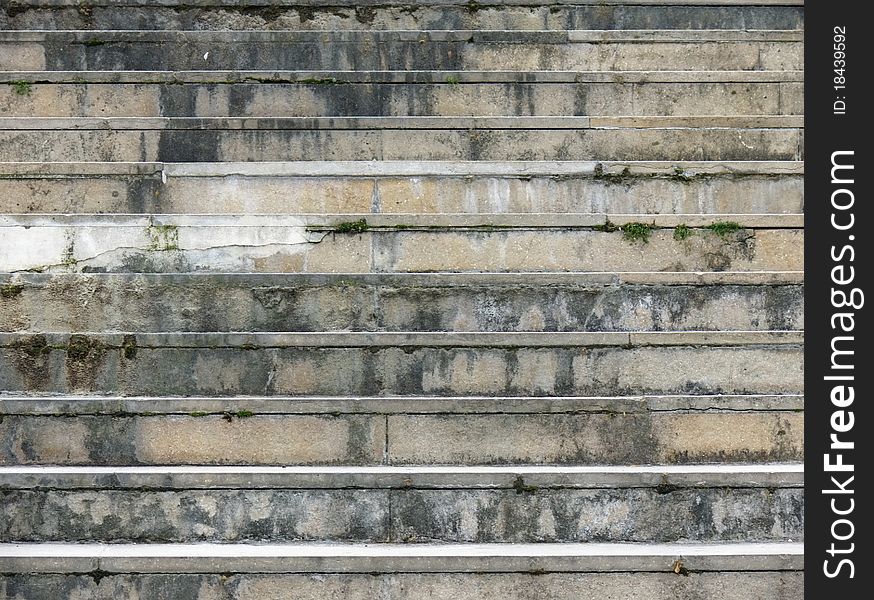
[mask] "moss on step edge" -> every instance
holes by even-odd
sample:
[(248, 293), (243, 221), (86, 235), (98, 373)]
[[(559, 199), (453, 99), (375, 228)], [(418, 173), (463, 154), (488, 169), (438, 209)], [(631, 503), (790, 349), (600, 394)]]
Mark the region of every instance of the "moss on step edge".
[(368, 231), (369, 226), (365, 218), (359, 220), (339, 223), (331, 229), (334, 233), (347, 234), (359, 234)]
[(731, 221), (718, 221), (704, 227), (721, 237), (726, 237), (742, 229), (742, 227), (739, 223)]
[(178, 226), (174, 225), (157, 225), (153, 224), (146, 228), (146, 234), (149, 239), (149, 244), (147, 249), (151, 251), (165, 251), (178, 250)]
[(6, 299), (10, 299), (15, 297), (19, 295), (23, 292), (24, 288), (22, 284), (11, 283), (7, 283), (0, 286), (0, 297)]

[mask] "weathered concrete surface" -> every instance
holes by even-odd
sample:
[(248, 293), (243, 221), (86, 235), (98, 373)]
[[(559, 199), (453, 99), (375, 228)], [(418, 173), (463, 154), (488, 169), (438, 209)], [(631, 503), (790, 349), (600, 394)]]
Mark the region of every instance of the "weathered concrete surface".
[(704, 597), (710, 600), (798, 600), (803, 598), (803, 575), (799, 572), (766, 571), (747, 573), (693, 573), (685, 577), (669, 573), (622, 573), (468, 574), (446, 573), (438, 574), (230, 575), (147, 575), (111, 574), (97, 579), (87, 575), (8, 575), (0, 578), (0, 591), (10, 598), (29, 600), (56, 600), (62, 598), (77, 598), (83, 600), (113, 600), (143, 598), (154, 600), (171, 600), (181, 598), (192, 600), (321, 600), (325, 598), (355, 600), (416, 600), (426, 597), (460, 600), (532, 600), (546, 598), (558, 600), (695, 600)]
[(66, 225), (39, 218), (5, 226), (0, 244), (0, 268), (6, 271), (161, 273), (166, 272), (298, 272), (321, 273), (413, 272), (688, 271), (793, 271), (803, 270), (803, 231), (799, 229), (741, 229), (720, 235), (708, 230), (692, 229), (689, 238), (677, 240), (672, 229), (654, 229), (645, 241), (631, 241), (620, 231), (597, 231), (598, 227), (509, 229), (483, 225), (478, 229), (443, 227), (411, 229), (404, 225), (355, 233), (333, 233), (330, 227), (313, 227), (291, 218), (286, 226), (247, 225), (242, 217), (239, 224), (198, 225), (189, 219), (164, 217), (160, 224), (116, 222), (112, 219), (94, 218), (94, 224)]
[(577, 464), (654, 464), (761, 461), (799, 461), (803, 455), (803, 419), (800, 412), (713, 412), (607, 413), (595, 414), (419, 415), (259, 416), (81, 416), (74, 419), (59, 417), (6, 416), (0, 424), (2, 464), (78, 464), (107, 465), (148, 464), (381, 464), (385, 458), (389, 464), (505, 464), (534, 463)]
[(405, 414), (576, 413), (633, 413), (685, 411), (801, 411), (804, 407), (803, 394), (769, 394), (616, 396), (508, 397), (454, 396), (366, 396), (329, 397), (273, 396), (218, 397), (186, 396), (137, 396), (77, 395), (51, 396), (0, 394), (0, 412), (4, 415), (145, 415), (236, 414), (244, 410), (262, 415), (281, 414)]
[(176, 83), (164, 85), (141, 83), (33, 84), (23, 93), (13, 85), (0, 85), (0, 117), (309, 117), (332, 116), (475, 116), (661, 115), (789, 115), (802, 113), (802, 83), (619, 83), (559, 84), (545, 83), (465, 84), (447, 82), (399, 84), (333, 84), (325, 77), (326, 83), (275, 84), (271, 83), (193, 84)]
[(458, 416), (392, 415), (388, 417), (388, 461), (393, 464), (471, 463), (476, 464), (521, 463), (684, 463), (801, 460), (803, 444), (803, 421), (801, 413), (662, 413), (647, 415), (475, 415)]
[[(26, 336), (7, 343), (0, 351), (0, 391), (102, 392), (128, 395), (625, 395), (635, 393), (789, 393), (802, 391), (802, 354), (796, 343), (773, 345), (763, 338), (752, 344), (740, 341), (734, 346), (690, 346), (703, 340), (679, 341), (677, 346), (635, 346), (626, 338), (612, 347), (505, 347), (521, 341), (481, 342), (484, 347), (438, 347), (427, 340), (408, 345), (377, 345), (375, 340), (368, 342), (377, 347), (296, 347), (297, 342), (279, 347), (259, 347), (257, 344), (225, 345), (223, 339), (181, 340), (177, 346), (137, 347), (136, 338), (107, 342), (79, 335), (56, 348), (44, 336)], [(456, 343), (449, 339), (439, 345)]]
[(381, 29), (433, 30), (446, 29), (655, 29), (799, 29), (803, 27), (803, 10), (798, 6), (769, 5), (760, 1), (760, 6), (735, 5), (729, 0), (724, 0), (716, 6), (696, 6), (675, 0), (662, 7), (643, 1), (633, 6), (604, 2), (593, 6), (589, 3), (537, 2), (529, 1), (520, 6), (506, 5), (490, 7), (489, 2), (480, 2), (473, 8), (460, 1), (454, 4), (441, 2), (407, 5), (385, 1), (349, 3), (335, 0), (327, 5), (303, 1), (284, 3), (209, 3), (163, 2), (159, 4), (90, 2), (86, 11), (72, 2), (54, 6), (20, 0), (13, 5), (0, 11), (0, 29), (145, 29), (200, 30), (302, 29), (306, 30)]
[(525, 283), (499, 282), (441, 276), (384, 277), (347, 275), (322, 277), (236, 276), (60, 275), (50, 276), (31, 275), (15, 278), (0, 278), (0, 331), (142, 331), (465, 331), (803, 330), (803, 291), (801, 285), (732, 285), (729, 281), (720, 285), (639, 285), (614, 283), (580, 276), (578, 280), (526, 276)]
[(530, 465), (442, 466), (438, 465), (278, 466), (253, 465), (69, 466), (48, 465), (6, 466), (0, 468), (0, 490), (94, 490), (105, 489), (147, 491), (195, 490), (291, 490), (338, 489), (391, 490), (503, 490), (524, 493), (550, 490), (651, 489), (664, 493), (681, 489), (801, 489), (804, 482), (803, 463), (748, 463), (737, 465), (714, 464), (708, 465)]
[(3, 432), (3, 463), (113, 464), (375, 464), (382, 461), (385, 441), (385, 418), (373, 415), (316, 415), (248, 416), (242, 412), (233, 415), (121, 418), (80, 417), (73, 419), (34, 419), (5, 417), (0, 427)]
[(455, 172), (430, 173), (434, 163), (425, 163), (422, 174), (412, 173), (408, 176), (372, 174), (286, 174), (275, 168), (262, 175), (249, 174), (254, 163), (226, 168), (224, 174), (198, 174), (190, 170), (179, 175), (173, 165), (142, 165), (147, 174), (138, 172), (98, 175), (84, 173), (41, 175), (37, 169), (28, 174), (0, 176), (0, 210), (12, 213), (201, 213), (205, 214), (356, 213), (463, 213), (592, 212), (658, 214), (740, 214), (801, 213), (803, 209), (802, 173), (769, 168), (760, 173), (740, 172), (740, 164), (728, 165), (717, 174), (701, 173), (701, 163), (631, 173), (631, 165), (602, 166), (600, 175), (592, 172), (595, 165), (578, 164), (577, 171), (556, 168), (555, 176), (531, 163), (518, 166), (518, 175), (477, 172), (475, 163), (454, 163)]
[[(291, 66), (303, 70), (565, 70), (627, 71), (654, 70), (802, 70), (802, 37), (799, 31), (690, 31), (676, 30), (626, 31), (454, 31), (342, 31), (150, 32), (97, 31), (93, 32), (0, 32), (0, 44), (9, 58), (6, 70), (124, 70), (285, 69)], [(324, 52), (327, 43), (332, 51)]]
[[(7, 130), (0, 132), (0, 161), (10, 162), (31, 161), (149, 161), (190, 162), (313, 160), (717, 160), (802, 160), (802, 137), (800, 128), (703, 128), (699, 128), (559, 129), (542, 130), (538, 129), (382, 129), (344, 130), (232, 129), (43, 130), (36, 124), (32, 130)], [(270, 123), (253, 123), (257, 127)]]
[(452, 542), (504, 543), (625, 541), (630, 542), (663, 542), (683, 540), (707, 541), (792, 539), (797, 541), (803, 534), (803, 494), (798, 490), (755, 491), (683, 490), (666, 493), (650, 490), (570, 491), (524, 491), (524, 485), (517, 491), (416, 491), (392, 493), (391, 527), (393, 541), (418, 542)]
[(68, 573), (72, 574), (153, 573), (225, 574), (232, 573), (355, 573), (553, 573), (676, 573), (678, 559), (688, 572), (756, 572), (801, 570), (803, 561), (803, 543), (792, 542), (695, 544), (691, 543), (666, 544), (576, 543), (550, 544), (382, 544), (358, 545), (318, 544), (313, 542), (289, 544), (107, 544), (103, 543), (73, 544), (68, 543), (0, 544), (0, 565), (5, 573)]
[(100, 490), (88, 492), (43, 493), (26, 491), (4, 494), (4, 525), (0, 527), (0, 540), (47, 541), (51, 540), (80, 541), (184, 542), (199, 541), (239, 542), (244, 541), (303, 541), (388, 542), (389, 518), (388, 492), (379, 490), (353, 491), (340, 490), (308, 491), (270, 490), (154, 492), (150, 493)]
[(0, 540), (84, 542), (103, 541), (146, 543), (267, 541), (274, 543), (311, 540), (341, 542), (428, 542), (473, 543), (745, 541), (799, 541), (803, 534), (803, 492), (799, 489), (680, 489), (542, 490), (521, 483), (518, 490), (227, 490), (222, 491), (194, 490), (160, 492), (111, 490), (71, 491), (6, 491), (4, 495), (4, 524), (0, 526)]

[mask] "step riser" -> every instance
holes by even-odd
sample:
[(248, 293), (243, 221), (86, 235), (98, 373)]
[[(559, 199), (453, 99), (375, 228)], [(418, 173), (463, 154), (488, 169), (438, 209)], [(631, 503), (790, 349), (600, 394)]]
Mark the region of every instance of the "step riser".
[[(33, 395), (0, 397), (0, 413), (12, 415), (178, 415), (231, 415), (252, 413), (262, 415), (297, 414), (514, 414), (541, 413), (555, 414), (582, 413), (634, 413), (682, 411), (802, 411), (804, 398), (799, 394), (765, 395), (746, 394), (742, 395), (696, 395), (593, 397), (550, 397), (546, 404), (541, 397), (445, 397), (425, 396), (397, 397), (252, 397), (124, 397), (79, 395), (42, 397)], [(254, 486), (251, 477), (242, 482), (224, 474), (223, 481), (236, 483), (227, 487)], [(285, 484), (271, 483), (257, 487), (280, 487)], [(634, 475), (636, 483), (642, 481), (641, 475)], [(417, 482), (417, 488), (425, 485)], [(598, 487), (592, 484), (583, 487)]]
[[(118, 335), (112, 339), (81, 336), (68, 342), (37, 336), (7, 339), (0, 350), (1, 390), (115, 392), (127, 395), (346, 395), (350, 394), (521, 395), (616, 395), (646, 393), (793, 393), (801, 391), (801, 354), (795, 340), (745, 334), (733, 341), (720, 338), (708, 341), (699, 336), (652, 339), (633, 334), (608, 333), (574, 341), (536, 339), (518, 334), (473, 334), (455, 339), (419, 333), (420, 339), (366, 335), (312, 338), (311, 334), (290, 338), (239, 336), (235, 339), (187, 335), (151, 340)], [(169, 373), (167, 377), (156, 381), (153, 372)]]
[(666, 176), (639, 176), (595, 177), (582, 175), (562, 177), (533, 176), (529, 178), (476, 176), (366, 177), (191, 177), (170, 175), (164, 184), (159, 173), (149, 176), (6, 179), (0, 178), (0, 211), (12, 213), (80, 212), (256, 214), (262, 213), (366, 213), (372, 210), (383, 213), (435, 213), (572, 212), (716, 214), (802, 213), (803, 209), (803, 183), (801, 175), (778, 175), (701, 176), (687, 175), (688, 180)]
[(367, 39), (348, 41), (333, 39), (293, 42), (280, 38), (273, 41), (250, 40), (234, 42), (219, 39), (198, 41), (108, 41), (96, 33), (90, 39), (75, 41), (63, 36), (50, 36), (44, 41), (0, 41), (0, 70), (40, 71), (191, 70), (217, 69), (226, 70), (282, 70), (290, 67), (301, 70), (554, 70), (577, 71), (770, 70), (803, 70), (803, 46), (798, 41), (678, 41), (634, 42), (612, 41), (600, 43), (572, 42), (560, 38), (547, 43), (527, 42), (510, 43), (498, 41), (389, 40)]
[[(803, 329), (803, 291), (801, 286), (574, 286), (556, 287), (496, 286), (469, 284), (449, 288), (406, 285), (375, 286), (353, 281), (332, 285), (264, 285), (259, 282), (193, 281), (189, 284), (151, 285), (138, 279), (58, 278), (39, 288), (10, 283), (0, 285), (10, 297), (0, 301), (0, 331), (315, 331), (477, 331), (798, 330)], [(78, 299), (89, 298), (86, 306)]]
[(796, 115), (803, 113), (803, 83), (754, 83), (532, 84), (301, 84), (237, 84), (232, 85), (76, 84), (33, 84), (23, 94), (13, 85), (0, 86), (0, 112), (3, 116), (60, 117), (225, 117), (421, 116), (508, 115), (512, 116), (623, 115)]
[(0, 162), (57, 161), (91, 162), (144, 161), (193, 162), (314, 160), (741, 160), (802, 160), (802, 132), (797, 129), (672, 129), (644, 129), (528, 130), (214, 130), (69, 131), (59, 130), (0, 131)]
[(230, 416), (53, 417), (6, 416), (0, 424), (2, 464), (173, 465), (270, 464), (425, 465), (454, 464), (477, 465), (502, 464), (634, 464), (780, 462), (803, 460), (803, 415), (799, 412), (710, 412), (575, 414), (427, 415), (254, 416), (242, 418)]
[(652, 489), (580, 490), (327, 490), (321, 491), (253, 490), (152, 492), (107, 490), (72, 492), (7, 491), (4, 495), (5, 526), (0, 527), (0, 541), (59, 542), (125, 541), (138, 543), (253, 542), (289, 543), (297, 541), (364, 542), (518, 543), (551, 542), (672, 542), (694, 539), (699, 542), (800, 540), (803, 536), (803, 491), (785, 488), (772, 490), (720, 489), (675, 490), (665, 494)]
[(33, 7), (0, 13), (0, 29), (136, 29), (204, 30), (289, 29), (319, 30), (404, 29), (412, 30), (445, 29), (596, 29), (801, 29), (803, 25), (803, 8), (795, 6), (757, 6), (724, 8), (720, 6), (572, 6), (563, 5), (520, 7), (507, 6), (501, 7), (431, 6), (415, 4), (402, 7), (377, 6), (345, 7), (289, 7), (277, 6), (240, 8), (236, 6), (214, 7), (115, 7), (95, 6), (84, 12), (76, 7), (50, 9)]
[(724, 235), (697, 229), (685, 240), (676, 240), (672, 229), (652, 230), (647, 242), (626, 240), (622, 232), (553, 229), (489, 231), (429, 230), (383, 230), (351, 235), (308, 231), (305, 225), (277, 227), (191, 226), (170, 224), (145, 227), (124, 226), (78, 227), (7, 227), (0, 245), (0, 267), (6, 271), (179, 272), (343, 272), (350, 273), (451, 271), (455, 272), (636, 271), (797, 271), (803, 269), (803, 231), (798, 229), (743, 229)]
[(184, 598), (190, 600), (212, 600), (216, 598), (232, 598), (236, 600), (261, 600), (272, 597), (293, 600), (324, 597), (333, 597), (351, 600), (418, 600), (424, 597), (493, 600), (528, 597), (573, 600), (592, 594), (601, 600), (627, 600), (630, 585), (637, 590), (645, 590), (646, 597), (655, 600), (748, 600), (752, 598), (769, 598), (775, 600), (796, 600), (803, 597), (803, 574), (799, 572), (764, 571), (745, 573), (692, 573), (687, 577), (679, 577), (670, 571), (669, 563), (662, 573), (542, 573), (476, 574), (444, 573), (433, 574), (265, 575), (179, 575), (109, 574), (98, 579), (85, 575), (9, 575), (0, 577), (0, 591), (11, 597), (23, 597), (29, 600), (56, 600), (60, 598), (79, 598), (83, 600), (115, 600), (119, 598)]
[[(446, 395), (466, 394), (499, 395), (617, 395), (643, 393), (796, 393), (802, 390), (801, 351), (796, 347), (686, 347), (501, 349), (497, 348), (274, 348), (245, 350), (229, 348), (139, 348), (136, 352), (93, 346), (70, 357), (62, 349), (0, 348), (0, 389), (8, 391), (103, 392), (131, 395), (332, 395), (423, 394)], [(169, 374), (164, 378), (154, 378), (156, 372)]]

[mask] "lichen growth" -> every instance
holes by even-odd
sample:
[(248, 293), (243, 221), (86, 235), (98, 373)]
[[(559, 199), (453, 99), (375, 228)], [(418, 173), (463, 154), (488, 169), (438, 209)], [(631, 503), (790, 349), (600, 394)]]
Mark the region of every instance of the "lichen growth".
[(73, 360), (83, 360), (89, 357), (93, 352), (102, 352), (103, 346), (97, 340), (93, 340), (83, 335), (71, 335), (67, 345), (67, 356)]
[(17, 350), (31, 358), (50, 353), (52, 349), (44, 335), (35, 335), (22, 339), (17, 340), (11, 345)]
[(347, 82), (337, 79), (333, 77), (328, 77), (324, 78), (305, 78), (298, 80), (299, 83), (309, 85), (341, 85), (347, 83)]
[(537, 486), (525, 484), (524, 478), (518, 474), (513, 483), (513, 488), (516, 492), (516, 494), (535, 494), (539, 489)]
[(8, 283), (0, 286), (0, 297), (6, 299), (10, 299), (15, 297), (21, 294), (24, 289), (24, 285), (12, 283)]
[(137, 354), (137, 344), (135, 335), (129, 334), (124, 336), (121, 347), (124, 358), (130, 360), (136, 358)]
[(604, 181), (610, 184), (622, 184), (633, 177), (628, 167), (624, 167), (622, 171), (618, 173), (609, 173), (605, 172), (602, 163), (597, 163), (594, 169), (593, 178), (596, 180)]
[(178, 226), (174, 225), (155, 225), (153, 224), (146, 228), (146, 234), (149, 239), (148, 251), (170, 251), (179, 249), (178, 240)]
[(688, 174), (685, 170), (678, 166), (675, 166), (674, 169), (673, 174), (668, 177), (668, 179), (675, 181), (686, 183), (694, 180), (694, 175)]

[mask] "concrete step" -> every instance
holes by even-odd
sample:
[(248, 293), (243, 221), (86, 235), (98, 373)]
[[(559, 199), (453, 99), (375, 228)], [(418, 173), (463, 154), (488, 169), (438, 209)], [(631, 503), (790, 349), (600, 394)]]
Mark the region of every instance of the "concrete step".
[(629, 586), (644, 590), (653, 600), (695, 600), (705, 594), (710, 600), (773, 599), (790, 600), (803, 595), (802, 543), (730, 543), (724, 544), (613, 544), (323, 545), (315, 544), (259, 545), (6, 544), (0, 547), (1, 589), (38, 600), (75, 595), (86, 600), (126, 597), (182, 597), (197, 600), (219, 597), (252, 600), (273, 597), (300, 599), (333, 595), (352, 600), (414, 600), (425, 594), (433, 597), (490, 600), (533, 597), (568, 600), (592, 593), (605, 600), (627, 599)]
[(324, 415), (349, 414), (423, 414), (453, 414), (532, 413), (549, 414), (608, 413), (653, 413), (679, 411), (747, 411), (798, 412), (803, 410), (803, 397), (797, 394), (763, 395), (749, 394), (683, 395), (599, 396), (505, 397), (471, 396), (381, 396), (365, 397), (323, 396), (313, 397), (291, 396), (241, 396), (219, 397), (188, 396), (26, 395), (3, 393), (0, 397), (0, 413), (7, 415), (73, 416), (78, 415), (123, 415), (232, 416), (247, 415), (320, 414)]
[(798, 410), (751, 409), (747, 410), (689, 410), (625, 412), (431, 414), (427, 413), (381, 414), (372, 413), (296, 414), (252, 414), (251, 410), (224, 414), (154, 415), (5, 415), (0, 427), (3, 449), (0, 461), (5, 465), (379, 465), (606, 464), (623, 465), (799, 461), (803, 459), (803, 414)]
[(745, 30), (655, 30), (504, 31), (500, 30), (402, 31), (121, 31), (0, 31), (0, 71), (143, 70), (147, 71), (280, 69), (321, 70), (566, 70), (604, 71), (679, 70), (802, 70), (802, 32), (798, 30), (749, 31)]
[(0, 211), (7, 213), (239, 213), (461, 213), (554, 212), (754, 214), (803, 212), (803, 162), (485, 162), (396, 162), (328, 162), (310, 161), (273, 163), (0, 163)]
[[(526, 543), (633, 542), (642, 543), (756, 541), (800, 541), (803, 535), (803, 503), (800, 465), (770, 467), (766, 465), (741, 471), (711, 467), (675, 469), (678, 483), (671, 483), (671, 469), (625, 468), (614, 474), (610, 468), (580, 470), (555, 468), (451, 469), (374, 468), (273, 470), (233, 469), (229, 474), (239, 482), (244, 475), (258, 482), (265, 474), (276, 487), (265, 489), (241, 489), (219, 484), (227, 470), (190, 468), (150, 469), (141, 477), (136, 467), (126, 469), (131, 479), (126, 482), (107, 481), (108, 470), (41, 468), (0, 468), (0, 482), (7, 519), (0, 527), (1, 542), (133, 542), (137, 543), (244, 542), (286, 543), (300, 541), (372, 543)], [(651, 483), (626, 483), (638, 473)], [(599, 487), (584, 488), (593, 479)], [(186, 486), (185, 478), (201, 485)], [(183, 481), (172, 482), (178, 473)]]
[(705, 283), (698, 275), (677, 273), (671, 281), (664, 272), (632, 276), (624, 274), (526, 274), (522, 280), (519, 276), (442, 274), (240, 275), (223, 274), (147, 275), (60, 275), (26, 274), (0, 277), (0, 331), (132, 331), (149, 332), (172, 331), (473, 331), (790, 330), (803, 328), (803, 294), (799, 272), (714, 273)]
[[(111, 393), (129, 395), (453, 395), (521, 396), (663, 394), (684, 393), (798, 393), (802, 389), (801, 334), (797, 332), (731, 332), (445, 333), (201, 333), (105, 334), (0, 334), (0, 391)], [(167, 374), (155, 379), (154, 372)]]
[(415, 3), (381, 0), (312, 2), (308, 0), (280, 1), (247, 1), (244, 7), (237, 2), (221, 0), (204, 1), (164, 0), (157, 2), (91, 0), (85, 9), (76, 1), (16, 0), (13, 7), (0, 11), (0, 27), (7, 29), (154, 29), (187, 30), (309, 29), (329, 31), (351, 29), (658, 29), (696, 28), (713, 29), (800, 29), (803, 25), (802, 0), (736, 0), (702, 1), (674, 0), (658, 2), (636, 0), (632, 3), (607, 1), (576, 0), (572, 2), (532, 0), (521, 2), (479, 2), (472, 4), (463, 1)]
[[(597, 396), (501, 397), (473, 396), (348, 396), (320, 397), (259, 396), (231, 397), (29, 396), (1, 394), (3, 465), (56, 464), (118, 465), (99, 480), (137, 487), (159, 486), (170, 490), (182, 485), (261, 489), (287, 485), (288, 466), (255, 477), (249, 472), (191, 473), (187, 466), (171, 480), (164, 475), (125, 474), (125, 465), (243, 464), (460, 465), (520, 464), (659, 464), (754, 461), (800, 461), (803, 447), (803, 397), (798, 394), (764, 395)], [(497, 486), (503, 474), (479, 470), (466, 476), (467, 485)], [(585, 469), (564, 482), (569, 487), (599, 488), (598, 475)], [(658, 485), (654, 474), (643, 476), (639, 467), (629, 467), (622, 485)], [(397, 481), (375, 467), (367, 473), (388, 486)], [(54, 479), (21, 479), (41, 487), (64, 487)], [(751, 479), (745, 474), (742, 485), (756, 487), (773, 483), (771, 479)], [(693, 482), (674, 473), (667, 483), (693, 486)], [(78, 476), (68, 487), (92, 487), (88, 480)], [(452, 487), (430, 471), (435, 487)], [(537, 473), (523, 473), (531, 485), (540, 484)], [(307, 477), (306, 486), (319, 489), (318, 476)], [(666, 471), (698, 468), (663, 466)], [(344, 487), (356, 488), (354, 481), (345, 480)], [(259, 445), (246, 442), (257, 437)]]
[(47, 72), (0, 72), (0, 114), (7, 117), (307, 117), (338, 116), (428, 116), (705, 115), (800, 115), (803, 111), (803, 84), (799, 72), (751, 71), (717, 72), (677, 72), (606, 73), (492, 72), (211, 72)]
[(259, 119), (118, 118), (42, 119), (16, 118), (0, 119), (0, 162), (61, 161), (144, 161), (199, 162), (304, 160), (762, 160), (800, 160), (803, 152), (802, 119), (796, 116), (720, 117), (350, 117)]
[(293, 272), (324, 273), (408, 272), (701, 271), (801, 271), (803, 261), (801, 215), (654, 215), (650, 216), (525, 214), (521, 215), (347, 215), (328, 220), (322, 216), (98, 215), (11, 215), (0, 218), (0, 266), (4, 271), (87, 272)]

